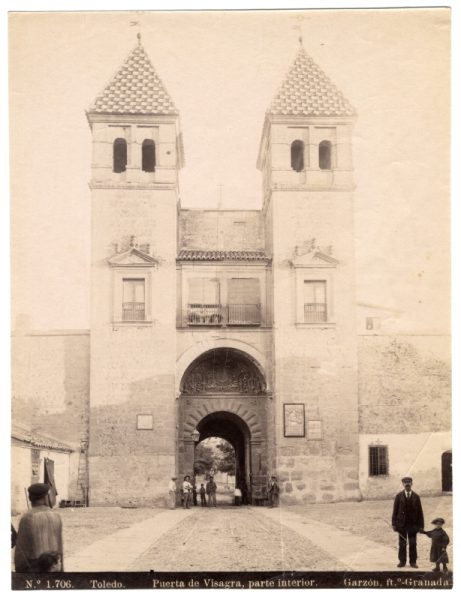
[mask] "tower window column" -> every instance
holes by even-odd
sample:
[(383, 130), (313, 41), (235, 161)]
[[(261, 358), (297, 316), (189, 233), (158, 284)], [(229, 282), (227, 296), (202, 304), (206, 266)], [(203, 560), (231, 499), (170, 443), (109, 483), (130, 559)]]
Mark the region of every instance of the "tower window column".
[(150, 139), (144, 139), (142, 143), (142, 170), (145, 172), (155, 172), (156, 162), (156, 151), (155, 144), (154, 140)]
[(331, 142), (327, 140), (322, 140), (319, 145), (319, 168), (323, 170), (332, 170), (332, 147)]
[(113, 143), (113, 173), (121, 173), (126, 171), (127, 163), (127, 143), (126, 139), (122, 138), (116, 138)]
[(304, 170), (304, 148), (305, 146), (303, 140), (294, 140), (291, 145), (291, 169), (297, 172), (300, 172)]

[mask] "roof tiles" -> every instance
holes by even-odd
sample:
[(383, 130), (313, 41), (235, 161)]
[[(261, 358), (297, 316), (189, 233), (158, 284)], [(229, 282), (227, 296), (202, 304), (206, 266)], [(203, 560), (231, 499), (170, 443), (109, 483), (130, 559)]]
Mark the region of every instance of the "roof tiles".
[(268, 259), (264, 251), (253, 251), (241, 250), (237, 251), (233, 250), (186, 250), (184, 249), (179, 252), (178, 260), (189, 261), (267, 261)]
[(138, 44), (112, 79), (95, 101), (89, 112), (104, 113), (129, 114), (177, 114), (178, 112), (164, 85), (156, 73), (152, 64), (143, 47)]
[(303, 48), (301, 48), (286, 78), (274, 99), (268, 111), (269, 114), (284, 115), (317, 116), (355, 116), (355, 110), (317, 64), (307, 54)]

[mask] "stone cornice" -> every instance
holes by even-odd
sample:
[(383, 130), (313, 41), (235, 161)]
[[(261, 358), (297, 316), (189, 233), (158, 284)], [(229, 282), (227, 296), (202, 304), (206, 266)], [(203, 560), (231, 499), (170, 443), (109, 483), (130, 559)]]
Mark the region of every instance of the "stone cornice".
[(131, 183), (120, 183), (98, 182), (90, 181), (88, 185), (90, 189), (120, 189), (143, 190), (176, 190), (178, 186), (176, 183)]

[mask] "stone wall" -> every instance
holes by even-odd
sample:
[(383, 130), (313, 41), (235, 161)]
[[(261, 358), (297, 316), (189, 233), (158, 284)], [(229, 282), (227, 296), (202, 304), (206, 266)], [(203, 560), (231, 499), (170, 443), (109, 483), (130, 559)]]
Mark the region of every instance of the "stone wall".
[[(354, 269), (352, 210), (352, 198), (350, 192), (322, 192), (292, 191), (274, 191), (268, 209), (268, 221), (273, 222), (273, 268), (274, 319), (273, 342), (275, 413), (275, 436), (277, 448), (277, 470), (281, 480), (282, 503), (307, 502), (327, 502), (359, 498), (358, 471), (359, 456), (358, 435), (357, 362), (353, 285)], [(303, 287), (304, 280), (326, 280), (328, 322), (305, 323), (303, 311)], [(321, 439), (311, 439), (307, 431), (305, 437), (295, 438), (285, 437), (283, 417), (285, 403), (302, 403), (306, 410), (306, 421), (321, 421)], [(332, 255), (338, 262), (335, 267), (329, 263), (297, 266), (295, 260), (302, 261), (304, 255), (296, 256), (296, 247), (301, 247), (313, 238), (320, 247), (333, 246)]]
[[(451, 450), (451, 404), (450, 339), (448, 335), (401, 335), (369, 335), (359, 336), (359, 386), (360, 466), (359, 471), (360, 487), (365, 498), (390, 497), (401, 488), (401, 477), (407, 475), (413, 476), (415, 489), (424, 494), (442, 493), (441, 453)], [(369, 476), (369, 445), (387, 446), (389, 473), (384, 476)]]
[(89, 332), (51, 332), (15, 334), (12, 338), (12, 417), (13, 421), (24, 425), (28, 428), (72, 444), (79, 444), (82, 437), (86, 432), (85, 425), (89, 396)]
[[(92, 189), (92, 214), (93, 224), (92, 247), (91, 356), (89, 467), (91, 505), (118, 505), (131, 501), (149, 505), (164, 496), (169, 480), (175, 472), (176, 432), (175, 367), (176, 357), (176, 238), (177, 194), (173, 187)], [(120, 307), (124, 296), (119, 288), (123, 277), (145, 278), (146, 321), (122, 321)], [(129, 235), (135, 236), (139, 244), (149, 245), (149, 253), (157, 262), (125, 266), (121, 272), (117, 268), (111, 268), (107, 260), (111, 255), (111, 244), (119, 243), (119, 253), (127, 250)], [(138, 415), (149, 415), (153, 422), (150, 429), (138, 429)]]
[(230, 210), (226, 211), (206, 210), (181, 210), (179, 218), (179, 248), (211, 250), (264, 250), (264, 229), (261, 211), (244, 211)]
[(450, 361), (450, 337), (441, 335), (379, 335), (359, 336), (359, 378), (360, 432), (365, 434), (382, 433), (393, 433), (397, 434), (446, 431), (451, 429), (451, 384)]

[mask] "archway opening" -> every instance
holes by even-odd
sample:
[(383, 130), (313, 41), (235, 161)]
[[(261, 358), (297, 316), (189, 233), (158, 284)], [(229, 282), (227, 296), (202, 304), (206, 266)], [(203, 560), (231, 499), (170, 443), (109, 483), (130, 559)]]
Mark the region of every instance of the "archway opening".
[(236, 482), (235, 478), (236, 472), (236, 455), (234, 446), (224, 438), (212, 436), (204, 439), (195, 446), (194, 459), (194, 477), (197, 493), (197, 504), (201, 506), (206, 506), (210, 503), (206, 495), (207, 487), (212, 477), (217, 487), (216, 500), (218, 504), (225, 504), (229, 505), (234, 503), (234, 493)]
[(268, 408), (265, 377), (259, 364), (250, 355), (232, 348), (222, 347), (206, 351), (194, 360), (185, 371), (180, 383), (178, 454), (178, 476), (194, 475), (195, 450), (201, 442), (210, 438), (222, 438), (233, 447), (235, 454), (235, 487), (231, 493), (241, 494), (241, 503), (259, 503), (263, 501), (267, 488), (267, 477), (269, 465), (269, 458), (267, 436), (267, 414)]
[[(235, 503), (235, 487), (241, 491), (241, 503), (245, 504), (249, 503), (250, 473), (250, 432), (245, 422), (237, 415), (224, 411), (218, 411), (204, 417), (197, 426), (200, 437), (194, 451), (194, 471), (202, 471), (202, 477), (197, 473), (198, 483), (207, 482), (211, 475), (217, 485), (217, 503), (229, 505)], [(208, 466), (211, 460), (212, 466)]]

